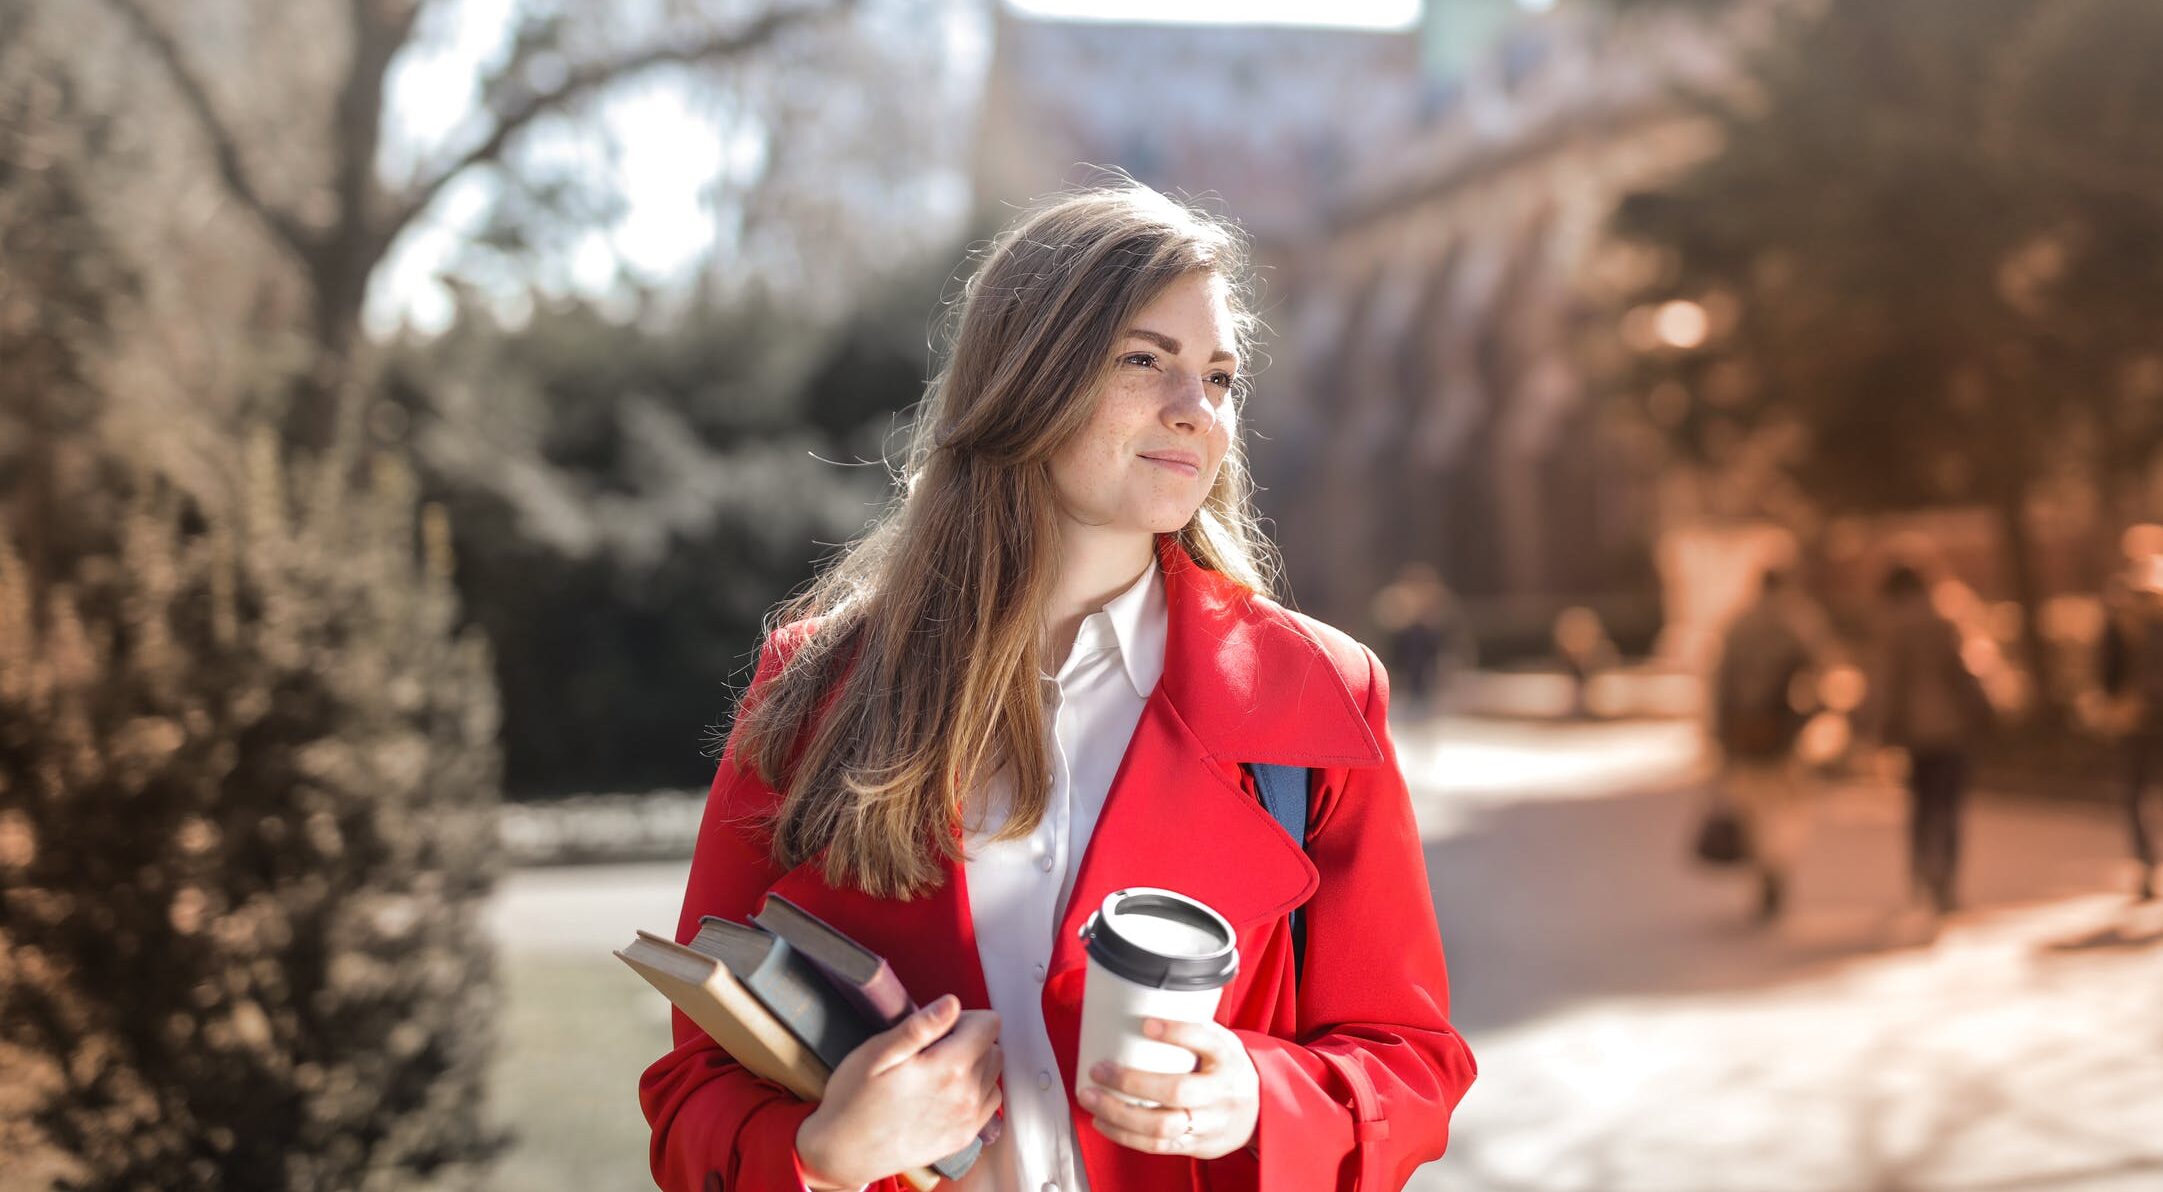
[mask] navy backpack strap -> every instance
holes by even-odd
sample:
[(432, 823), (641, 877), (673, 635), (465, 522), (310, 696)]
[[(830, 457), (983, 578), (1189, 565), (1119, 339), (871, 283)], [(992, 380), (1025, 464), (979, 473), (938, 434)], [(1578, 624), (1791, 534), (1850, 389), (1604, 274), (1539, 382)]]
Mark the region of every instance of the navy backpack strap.
[[(1245, 767), (1254, 777), (1262, 802), (1293, 841), (1304, 851), (1308, 810), (1309, 769), (1299, 766), (1246, 762)], [(1290, 921), (1295, 958), (1295, 980), (1303, 969), (1305, 942), (1303, 906), (1292, 909)]]

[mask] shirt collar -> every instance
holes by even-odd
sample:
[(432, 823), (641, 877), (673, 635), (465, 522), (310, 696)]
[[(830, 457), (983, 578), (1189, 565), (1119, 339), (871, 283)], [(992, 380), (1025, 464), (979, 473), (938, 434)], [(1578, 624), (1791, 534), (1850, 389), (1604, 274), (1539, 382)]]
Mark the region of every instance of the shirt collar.
[(1157, 560), (1153, 556), (1144, 571), (1131, 585), (1084, 619), (1068, 655), (1054, 678), (1062, 679), (1082, 657), (1100, 650), (1116, 650), (1129, 681), (1137, 696), (1146, 699), (1162, 675), (1166, 650), (1168, 606)]
[(1116, 636), (1123, 664), (1137, 696), (1147, 698), (1161, 677), (1165, 661), (1168, 609), (1158, 563), (1153, 555), (1142, 575), (1127, 589), (1104, 606)]

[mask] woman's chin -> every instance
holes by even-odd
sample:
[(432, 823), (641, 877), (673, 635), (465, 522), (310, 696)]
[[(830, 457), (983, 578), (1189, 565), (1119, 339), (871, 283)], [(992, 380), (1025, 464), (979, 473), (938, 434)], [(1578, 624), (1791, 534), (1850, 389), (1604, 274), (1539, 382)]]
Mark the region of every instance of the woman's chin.
[(1148, 524), (1152, 533), (1176, 533), (1186, 528), (1193, 520), (1199, 510), (1199, 506), (1181, 511), (1167, 511), (1149, 520)]
[(1105, 520), (1093, 524), (1151, 534), (1176, 533), (1190, 524), (1202, 506), (1199, 502), (1154, 500), (1133, 503), (1121, 508)]

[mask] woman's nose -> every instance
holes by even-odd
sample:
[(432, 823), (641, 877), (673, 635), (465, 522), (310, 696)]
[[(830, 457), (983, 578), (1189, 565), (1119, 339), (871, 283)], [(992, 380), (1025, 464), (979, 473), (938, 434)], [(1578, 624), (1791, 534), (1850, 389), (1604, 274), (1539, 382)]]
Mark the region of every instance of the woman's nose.
[(1190, 429), (1207, 430), (1214, 424), (1215, 411), (1209, 399), (1207, 386), (1199, 374), (1183, 370), (1171, 370), (1167, 383), (1171, 391), (1167, 398), (1164, 414), (1166, 423)]

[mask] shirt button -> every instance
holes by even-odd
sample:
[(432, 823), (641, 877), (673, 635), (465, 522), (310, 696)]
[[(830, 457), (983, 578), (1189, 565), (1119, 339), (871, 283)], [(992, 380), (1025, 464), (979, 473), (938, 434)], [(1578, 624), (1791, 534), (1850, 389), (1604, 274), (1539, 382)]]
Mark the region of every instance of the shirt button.
[(1034, 969), (1034, 976), (1037, 981), (1041, 982), (1045, 980), (1047, 972), (1046, 966), (1042, 964), (1037, 964)]
[(1048, 1091), (1052, 1084), (1052, 1077), (1049, 1071), (1039, 1071), (1037, 1081), (1040, 1091)]

